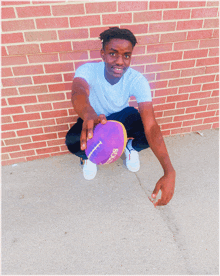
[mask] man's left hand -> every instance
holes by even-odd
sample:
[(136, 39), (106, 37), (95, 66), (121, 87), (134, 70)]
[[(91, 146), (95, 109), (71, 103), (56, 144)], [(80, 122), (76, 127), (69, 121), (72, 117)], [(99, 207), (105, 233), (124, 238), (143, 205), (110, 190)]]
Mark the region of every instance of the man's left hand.
[[(154, 190), (151, 196), (154, 199), (149, 198), (156, 208), (156, 206), (158, 206), (167, 205), (172, 198), (174, 193), (175, 185), (175, 179), (176, 175), (175, 171), (172, 171), (172, 172), (165, 174), (164, 175), (164, 176), (160, 178), (156, 185)], [(154, 201), (156, 198), (159, 191), (160, 189), (162, 193), (162, 194), (160, 199), (156, 202)]]

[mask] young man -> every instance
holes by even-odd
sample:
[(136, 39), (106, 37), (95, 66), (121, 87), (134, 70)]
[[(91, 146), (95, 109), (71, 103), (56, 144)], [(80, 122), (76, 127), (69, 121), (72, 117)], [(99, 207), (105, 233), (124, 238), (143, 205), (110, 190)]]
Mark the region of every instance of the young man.
[[(84, 160), (83, 172), (85, 179), (93, 179), (97, 172), (97, 166), (90, 161), (85, 154), (86, 144), (87, 139), (92, 139), (94, 126), (99, 123), (105, 124), (109, 120), (117, 120), (124, 124), (128, 137), (134, 138), (128, 140), (125, 152), (127, 168), (133, 172), (137, 172), (140, 167), (138, 152), (149, 147), (150, 147), (159, 161), (164, 171), (164, 175), (158, 181), (152, 194), (152, 199), (155, 199), (160, 189), (162, 194), (161, 198), (153, 205), (166, 205), (171, 199), (174, 193), (175, 181), (175, 171), (171, 163), (160, 129), (155, 119), (151, 97), (150, 87), (145, 77), (140, 73), (130, 67), (132, 52), (134, 47), (137, 42), (133, 33), (126, 29), (120, 29), (115, 27), (107, 30), (100, 34), (100, 38), (102, 42), (101, 56), (104, 62), (94, 63), (88, 63), (81, 66), (76, 70), (72, 88), (72, 103), (75, 110), (79, 117), (76, 124), (68, 131), (66, 138), (66, 144), (70, 152)], [(132, 107), (129, 107), (128, 103), (130, 96), (135, 96), (138, 103), (138, 110)]]

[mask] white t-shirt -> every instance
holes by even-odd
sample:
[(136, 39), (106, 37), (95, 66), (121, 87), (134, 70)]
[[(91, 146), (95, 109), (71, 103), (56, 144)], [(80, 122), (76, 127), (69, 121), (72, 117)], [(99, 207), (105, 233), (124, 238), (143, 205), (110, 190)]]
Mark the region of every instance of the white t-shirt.
[(87, 63), (82, 65), (77, 69), (75, 73), (75, 77), (79, 77), (85, 79), (89, 85), (90, 89), (89, 101), (91, 105), (97, 114), (97, 115), (104, 114), (108, 116), (113, 113), (116, 113), (129, 106), (128, 101), (131, 96), (135, 96), (138, 103), (143, 102), (147, 102), (152, 101), (150, 87), (146, 78), (139, 72), (129, 67), (120, 80), (116, 84), (112, 85), (105, 79), (104, 72), (105, 65), (104, 62), (99, 62), (97, 63)]

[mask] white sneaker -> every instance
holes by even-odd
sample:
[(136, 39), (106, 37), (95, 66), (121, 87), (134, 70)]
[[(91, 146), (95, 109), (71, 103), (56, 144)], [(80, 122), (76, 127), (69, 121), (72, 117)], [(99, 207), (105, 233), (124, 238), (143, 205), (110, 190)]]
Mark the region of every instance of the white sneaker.
[(136, 172), (139, 171), (140, 167), (140, 163), (139, 156), (138, 152), (132, 148), (132, 149), (129, 150), (127, 146), (125, 148), (126, 164), (127, 168), (132, 172)]
[(92, 162), (88, 159), (86, 160), (84, 160), (83, 171), (83, 175), (86, 180), (91, 180), (95, 178), (97, 171), (97, 165)]

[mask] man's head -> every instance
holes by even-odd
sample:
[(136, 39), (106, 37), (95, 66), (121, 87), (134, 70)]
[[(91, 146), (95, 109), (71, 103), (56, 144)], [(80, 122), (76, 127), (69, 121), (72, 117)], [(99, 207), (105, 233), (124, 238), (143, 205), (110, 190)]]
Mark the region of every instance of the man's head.
[(130, 65), (132, 52), (135, 45), (136, 45), (137, 41), (135, 37), (132, 32), (126, 29), (120, 29), (116, 27), (104, 31), (100, 34), (100, 38), (102, 41), (101, 57), (105, 63), (105, 69), (106, 76), (108, 80), (114, 80), (115, 78), (120, 79), (126, 71)]

